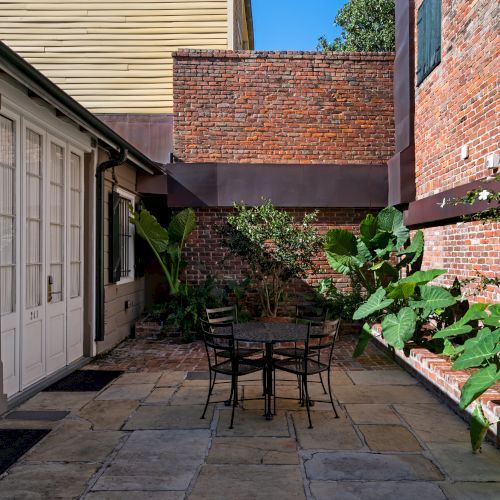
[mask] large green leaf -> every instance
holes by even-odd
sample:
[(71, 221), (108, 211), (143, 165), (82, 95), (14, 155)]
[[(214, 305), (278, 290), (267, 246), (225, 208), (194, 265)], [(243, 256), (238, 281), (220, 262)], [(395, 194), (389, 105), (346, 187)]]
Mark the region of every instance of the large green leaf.
[(475, 339), (469, 339), (464, 345), (464, 350), (459, 358), (452, 364), (452, 369), (459, 370), (479, 366), (484, 362), (496, 355), (500, 350), (500, 346), (499, 342), (500, 338), (500, 333), (491, 332), (488, 328), (483, 328), (478, 334)]
[(480, 450), (485, 436), (488, 429), (491, 424), (485, 417), (480, 404), (476, 404), (471, 416), (470, 425), (470, 435), (472, 450), (475, 453)]
[(379, 229), (387, 232), (395, 236), (396, 240), (396, 247), (399, 248), (407, 241), (409, 233), (408, 228), (403, 224), (403, 213), (393, 207), (385, 207), (377, 216), (377, 220)]
[(419, 259), (423, 252), (424, 248), (424, 234), (420, 229), (413, 237), (410, 245), (402, 250), (396, 255), (405, 257), (400, 261), (400, 267), (406, 266), (410, 265), (414, 263)]
[(447, 290), (441, 287), (426, 285), (419, 286), (420, 296), (420, 300), (411, 302), (412, 307), (423, 309), (422, 314), (424, 317), (428, 317), (433, 312), (438, 309), (443, 309), (456, 303), (456, 298)]
[(403, 278), (398, 282), (403, 283), (414, 283), (417, 285), (421, 285), (426, 284), (434, 279), (439, 276), (445, 274), (448, 270), (440, 269), (431, 269), (424, 271), (418, 271), (404, 278)]
[(377, 233), (378, 228), (378, 224), (377, 219), (374, 215), (369, 214), (360, 222), (360, 233), (362, 241), (368, 242), (374, 238)]
[(500, 304), (493, 304), (488, 306), (488, 309), (491, 314), (496, 316), (500, 316)]
[(332, 229), (327, 232), (325, 239), (325, 250), (334, 255), (355, 256), (357, 253), (357, 243), (355, 235), (349, 231), (341, 229)]
[(398, 270), (386, 261), (382, 261), (370, 267), (370, 270), (374, 271), (377, 275), (382, 277), (386, 276), (396, 280), (398, 276)]
[(350, 274), (353, 270), (358, 267), (357, 262), (355, 258), (350, 256), (334, 254), (328, 251), (325, 251), (328, 264), (336, 271), (340, 273), (345, 275)]
[(171, 241), (177, 243), (182, 248), (187, 238), (196, 227), (196, 216), (194, 210), (191, 208), (187, 208), (176, 214), (172, 219), (168, 227), (168, 233)]
[(492, 327), (496, 329), (496, 328), (500, 328), (500, 316), (497, 316), (492, 314), (482, 320), (484, 325), (487, 325)]
[(403, 349), (407, 341), (414, 335), (416, 326), (416, 314), (410, 307), (404, 307), (396, 314), (390, 314), (386, 316), (382, 322), (382, 335), (389, 345), (399, 349)]
[(358, 308), (353, 315), (353, 319), (357, 320), (365, 318), (369, 316), (375, 312), (382, 310), (392, 304), (394, 300), (385, 298), (386, 291), (382, 288), (378, 288), (373, 294), (369, 296), (368, 300), (360, 306)]
[(472, 327), (469, 325), (462, 325), (457, 322), (441, 330), (434, 334), (433, 339), (441, 339), (461, 335), (468, 333), (472, 331)]
[(488, 317), (488, 315), (485, 311), (487, 304), (476, 303), (469, 306), (469, 309), (465, 312), (464, 316), (457, 321), (457, 323), (462, 325), (467, 323), (471, 321), (482, 320)]
[(134, 212), (130, 217), (130, 222), (134, 224), (139, 235), (146, 240), (155, 252), (162, 253), (166, 251), (169, 243), (169, 234), (165, 228), (161, 226), (155, 217), (146, 209), (142, 208), (140, 212)]
[(394, 299), (407, 299), (413, 296), (415, 292), (416, 287), (416, 283), (405, 283), (400, 281), (393, 285), (390, 291), (387, 296)]
[(356, 346), (352, 355), (353, 359), (359, 357), (364, 351), (369, 342), (372, 338), (370, 325), (368, 323), (364, 323)]
[(472, 401), (476, 399), (495, 383), (500, 380), (500, 372), (493, 363), (484, 368), (479, 369), (475, 373), (471, 375), (462, 388), (460, 400), (460, 407), (463, 409), (467, 407)]

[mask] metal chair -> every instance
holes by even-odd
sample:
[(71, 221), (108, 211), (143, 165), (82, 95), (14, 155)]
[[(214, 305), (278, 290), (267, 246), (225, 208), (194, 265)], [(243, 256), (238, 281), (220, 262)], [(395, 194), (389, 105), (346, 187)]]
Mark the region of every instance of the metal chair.
[[(310, 413), (310, 407), (312, 402), (309, 396), (308, 379), (309, 376), (322, 373), (327, 372), (328, 389), (329, 399), (335, 414), (335, 418), (339, 417), (333, 399), (331, 388), (331, 369), (334, 345), (338, 337), (340, 324), (340, 320), (324, 322), (321, 328), (321, 333), (316, 333), (311, 330), (319, 328), (310, 322), (308, 326), (307, 337), (301, 349), (301, 355), (288, 357), (284, 359), (276, 359), (274, 362), (274, 370), (279, 370), (296, 375), (300, 380), (300, 399), (306, 406), (309, 423), (309, 428), (313, 428)], [(326, 352), (328, 357), (326, 362), (321, 360), (321, 352)], [(274, 396), (276, 400), (276, 390), (274, 390)]]
[(203, 413), (201, 417), (204, 420), (216, 380), (217, 374), (228, 375), (231, 377), (231, 392), (229, 403), (232, 401), (232, 411), (229, 429), (233, 429), (234, 415), (235, 409), (238, 403), (238, 377), (244, 375), (264, 370), (265, 362), (264, 358), (251, 359), (243, 358), (239, 355), (238, 343), (234, 339), (233, 328), (232, 324), (220, 325), (228, 333), (213, 332), (213, 329), (208, 322), (201, 320), (203, 336), (209, 367), (209, 389)]

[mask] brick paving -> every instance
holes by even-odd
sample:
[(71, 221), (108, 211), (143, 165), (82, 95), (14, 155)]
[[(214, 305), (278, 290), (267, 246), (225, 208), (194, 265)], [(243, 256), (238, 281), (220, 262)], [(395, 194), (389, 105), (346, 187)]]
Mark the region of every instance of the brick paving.
[[(169, 370), (186, 371), (207, 371), (206, 355), (202, 340), (189, 343), (182, 343), (177, 339), (152, 340), (154, 339), (127, 339), (109, 353), (99, 358), (86, 367), (90, 369), (104, 369), (121, 370), (129, 372), (153, 372)], [(351, 370), (377, 370), (394, 368), (394, 363), (386, 353), (370, 344), (363, 355), (356, 359), (352, 359), (352, 353), (357, 340), (356, 335), (349, 334), (340, 336), (334, 352), (334, 367)]]

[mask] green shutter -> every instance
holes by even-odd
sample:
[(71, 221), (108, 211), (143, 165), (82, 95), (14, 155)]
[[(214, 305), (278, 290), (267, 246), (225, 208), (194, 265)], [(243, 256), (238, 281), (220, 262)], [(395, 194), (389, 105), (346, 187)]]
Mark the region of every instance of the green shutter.
[(119, 282), (121, 275), (120, 239), (120, 196), (114, 191), (109, 194), (109, 282), (114, 283)]
[(418, 53), (417, 76), (417, 86), (423, 81), (441, 61), (441, 0), (424, 0), (418, 10), (417, 22), (418, 38)]

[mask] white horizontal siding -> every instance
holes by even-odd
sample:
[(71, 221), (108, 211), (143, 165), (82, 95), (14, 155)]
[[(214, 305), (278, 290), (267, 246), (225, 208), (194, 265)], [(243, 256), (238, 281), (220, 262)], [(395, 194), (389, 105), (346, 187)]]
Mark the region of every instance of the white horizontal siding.
[(29, 2), (13, 1), (2, 1), (0, 12), (0, 31), (2, 40), (90, 110), (103, 113), (172, 113), (172, 52), (182, 47), (226, 49), (228, 35), (227, 0), (149, 0), (145, 2), (92, 0), (72, 2), (65, 0), (33, 0)]

